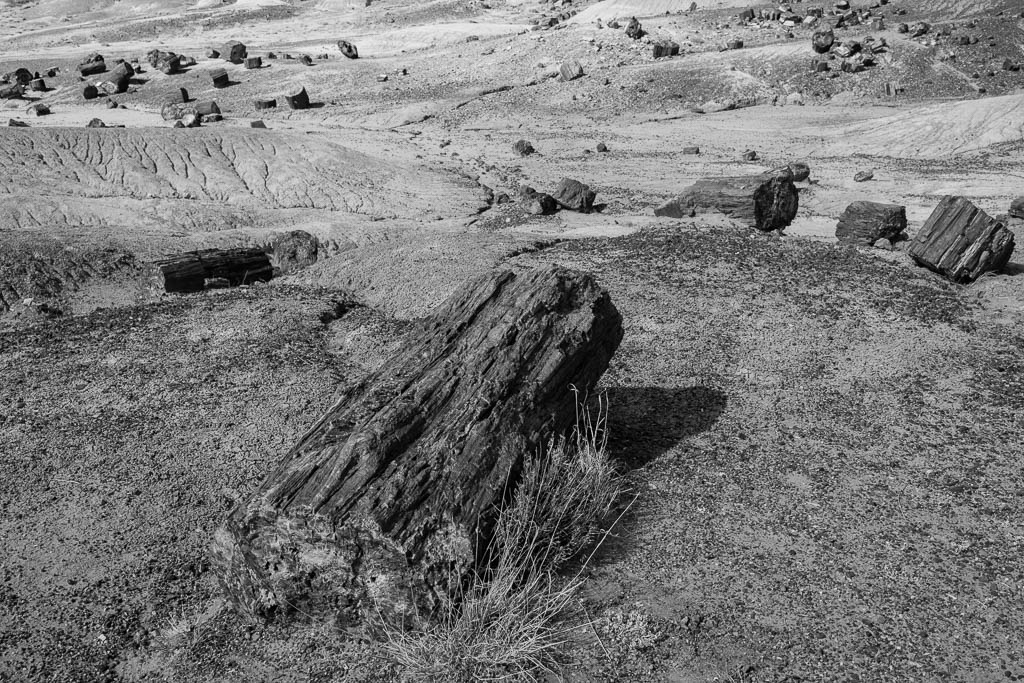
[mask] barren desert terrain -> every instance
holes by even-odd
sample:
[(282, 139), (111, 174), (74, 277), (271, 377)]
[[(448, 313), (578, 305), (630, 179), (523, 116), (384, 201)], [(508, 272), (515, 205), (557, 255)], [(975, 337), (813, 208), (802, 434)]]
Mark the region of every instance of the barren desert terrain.
[[(918, 265), (908, 246), (945, 195), (964, 197), (1022, 239), (1024, 180), (1024, 8), (1018, 0), (861, 0), (777, 5), (721, 0), (0, 0), (0, 76), (24, 68), (46, 85), (1, 101), (0, 185), (0, 681), (314, 682), (402, 680), (371, 631), (354, 622), (251, 619), (226, 601), (209, 558), (214, 531), (340, 395), (389, 362), (425, 317), (468, 280), (498, 270), (558, 266), (593, 274), (621, 314), (624, 336), (598, 387), (608, 393), (608, 451), (621, 466), (632, 502), (586, 568), (577, 626), (550, 681), (1024, 681), (1024, 255), (965, 284)], [(717, 211), (661, 217), (654, 210), (701, 179), (770, 174), (798, 162), (808, 165), (796, 215), (785, 229), (766, 232)], [(153, 263), (196, 250), (264, 249), (297, 230), (312, 238), (316, 255), (264, 281), (172, 294), (153, 284)], [(836, 222), (858, 200), (905, 206), (906, 233), (869, 245), (838, 240)], [(577, 179), (595, 191), (594, 211), (533, 211), (534, 190), (552, 194), (562, 178)], [(184, 105), (214, 101), (220, 113), (187, 128), (163, 116), (174, 99)], [(118, 58), (133, 66), (125, 92), (102, 92)], [(146, 59), (154, 48), (191, 58), (167, 74)], [(240, 40), (259, 68), (208, 55)], [(84, 77), (77, 66), (91, 54), (103, 55), (108, 71)], [(836, 47), (818, 53), (813, 36), (830, 26)], [(292, 110), (284, 99), (304, 87), (311, 106)], [(634, 39), (623, 30), (634, 16), (646, 34)], [(654, 58), (656, 47), (672, 42), (679, 54)], [(340, 39), (358, 47), (358, 60), (342, 55)], [(574, 60), (584, 75), (563, 77)]]

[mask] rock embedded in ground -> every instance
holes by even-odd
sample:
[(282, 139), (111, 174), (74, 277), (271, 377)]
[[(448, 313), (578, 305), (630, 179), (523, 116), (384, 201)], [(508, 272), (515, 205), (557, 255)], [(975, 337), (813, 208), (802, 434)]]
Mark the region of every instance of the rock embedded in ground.
[(326, 622), (376, 614), (417, 624), (443, 600), (464, 590), (493, 534), (495, 512), (513, 487), (525, 453), (535, 453), (545, 440), (570, 428), (576, 418), (574, 389), (586, 394), (602, 376), (623, 335), (622, 319), (606, 292), (589, 276), (551, 267), (516, 274), (506, 270), (469, 281), (407, 335), (405, 344), (378, 370), (355, 385), (300, 440), (250, 496), (237, 504), (215, 535), (212, 546), (213, 563), (225, 595), (242, 612), (267, 618), (296, 617)]
[(838, 220), (835, 235), (841, 243), (864, 245), (871, 245), (882, 238), (892, 242), (906, 229), (907, 223), (905, 206), (867, 201), (855, 201), (848, 206)]
[(570, 178), (562, 178), (551, 194), (560, 207), (584, 213), (592, 212), (596, 193), (587, 185)]
[(551, 196), (544, 193), (533, 192), (532, 194), (524, 198), (523, 202), (526, 212), (532, 215), (551, 215), (557, 212), (558, 208), (558, 202)]
[(106, 126), (102, 120), (98, 118), (93, 118), (87, 123), (86, 128), (105, 128)]
[(1001, 270), (1008, 262), (1014, 248), (1014, 235), (1003, 224), (989, 216), (964, 197), (945, 196), (910, 243), (909, 254), (919, 264), (943, 275), (955, 283), (971, 283), (986, 272)]
[(791, 174), (768, 173), (763, 175), (702, 179), (686, 189), (677, 197), (656, 208), (655, 215), (676, 218), (688, 217), (698, 213), (717, 211), (762, 231), (780, 230), (791, 224), (796, 215), (799, 204), (798, 190), (793, 184)]

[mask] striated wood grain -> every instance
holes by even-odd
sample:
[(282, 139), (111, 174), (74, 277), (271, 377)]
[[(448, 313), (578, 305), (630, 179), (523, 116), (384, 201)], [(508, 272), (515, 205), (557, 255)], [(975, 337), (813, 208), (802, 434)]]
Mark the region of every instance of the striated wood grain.
[(551, 267), (518, 275), (505, 271), (470, 281), (409, 333), (406, 346), (378, 371), (345, 394), (290, 451), (259, 488), (233, 510), (214, 538), (213, 555), (225, 593), (243, 611), (265, 617), (289, 612), (324, 619), (375, 609), (410, 617), (433, 608), (438, 595), (454, 591), (488, 543), (494, 512), (514, 483), (524, 455), (572, 424), (575, 415), (573, 387), (585, 392), (599, 380), (623, 336), (622, 320), (607, 294), (589, 276)]

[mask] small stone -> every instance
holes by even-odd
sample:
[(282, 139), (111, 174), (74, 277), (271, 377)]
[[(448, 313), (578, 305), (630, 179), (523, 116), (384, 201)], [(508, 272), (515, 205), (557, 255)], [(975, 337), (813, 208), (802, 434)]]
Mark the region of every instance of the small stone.
[(534, 153), (535, 149), (529, 141), (525, 140), (519, 140), (513, 144), (513, 150), (519, 157), (524, 157)]
[(868, 170), (866, 171), (861, 171), (855, 174), (854, 178), (853, 178), (855, 182), (863, 182), (868, 181), (873, 179), (873, 170)]
[(602, 142), (597, 144), (596, 149), (597, 152), (602, 153), (608, 152), (608, 148), (605, 144), (605, 143)]

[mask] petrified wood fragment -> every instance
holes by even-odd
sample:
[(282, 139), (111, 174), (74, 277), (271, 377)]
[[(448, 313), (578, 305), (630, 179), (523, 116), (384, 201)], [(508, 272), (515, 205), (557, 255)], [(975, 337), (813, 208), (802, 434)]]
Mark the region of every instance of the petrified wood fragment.
[(654, 215), (679, 218), (710, 211), (717, 211), (741, 221), (764, 232), (784, 228), (791, 223), (798, 210), (799, 196), (790, 172), (738, 177), (703, 179), (683, 191), (681, 195), (656, 208)]
[(505, 271), (480, 278), (461, 288), (408, 335), (407, 345), (379, 370), (349, 390), (297, 443), (254, 493), (235, 507), (215, 536), (212, 553), (224, 590), (233, 603), (248, 613), (267, 616), (291, 612), (327, 622), (342, 613), (380, 612), (413, 618), (417, 610), (430, 611), (439, 595), (457, 592), (464, 576), (473, 569), (491, 537), (495, 511), (513, 488), (525, 453), (532, 452), (549, 436), (567, 429), (575, 421), (573, 387), (585, 392), (598, 381), (622, 338), (622, 319), (605, 292), (590, 277), (555, 267), (518, 274)]
[(151, 286), (156, 290), (177, 293), (203, 291), (206, 278), (226, 278), (233, 286), (271, 279), (273, 271), (269, 258), (262, 248), (236, 248), (231, 249), (210, 249), (184, 253), (150, 263), (146, 267), (146, 274)]
[(906, 229), (907, 222), (905, 207), (900, 205), (880, 203), (868, 201), (857, 201), (850, 204), (838, 220), (835, 233), (840, 242), (852, 244), (872, 245), (878, 240), (883, 238), (892, 241)]
[(954, 282), (969, 283), (988, 271), (1002, 269), (1008, 262), (1014, 248), (1014, 235), (1003, 224), (989, 216), (964, 197), (945, 196), (910, 243), (909, 254), (917, 263), (943, 275)]

